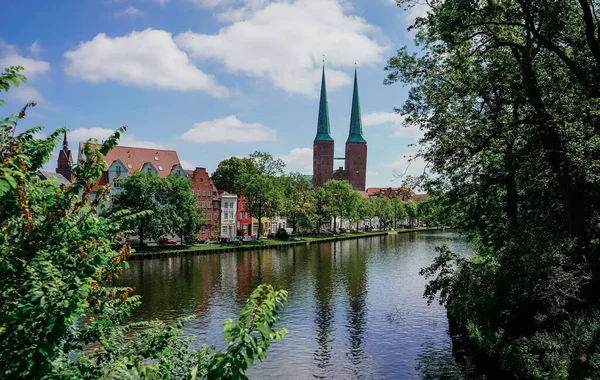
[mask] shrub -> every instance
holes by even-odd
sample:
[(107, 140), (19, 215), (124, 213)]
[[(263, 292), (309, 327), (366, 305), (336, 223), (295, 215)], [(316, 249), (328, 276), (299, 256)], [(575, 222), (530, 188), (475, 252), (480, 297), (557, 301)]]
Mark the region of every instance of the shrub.
[(279, 240), (288, 240), (289, 238), (289, 236), (286, 230), (282, 228), (276, 232), (275, 238)]

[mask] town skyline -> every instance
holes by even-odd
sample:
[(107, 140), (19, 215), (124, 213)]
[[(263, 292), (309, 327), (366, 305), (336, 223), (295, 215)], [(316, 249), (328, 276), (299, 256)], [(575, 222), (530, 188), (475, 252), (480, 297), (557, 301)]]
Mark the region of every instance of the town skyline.
[[(17, 112), (26, 100), (36, 100), (38, 104), (20, 128), (45, 124), (47, 133), (66, 124), (71, 144), (93, 137), (103, 139), (121, 125), (129, 125), (121, 145), (176, 150), (185, 168), (204, 167), (212, 173), (220, 161), (232, 156), (244, 157), (256, 150), (267, 151), (286, 162), (288, 170), (311, 174), (314, 132), (317, 125), (321, 71), (324, 54), (332, 137), (340, 142), (346, 137), (350, 121), (353, 71), (356, 65), (359, 74), (364, 135), (370, 144), (366, 187), (399, 186), (401, 181), (394, 178), (393, 170), (403, 172), (407, 167), (406, 155), (415, 152), (409, 145), (417, 141), (421, 131), (403, 127), (402, 118), (393, 111), (406, 100), (407, 90), (400, 86), (383, 86), (385, 60), (394, 54), (393, 46), (410, 42), (412, 35), (406, 29), (410, 20), (422, 10), (403, 11), (391, 0), (363, 1), (325, 0), (317, 3), (308, 1), (200, 1), (176, 0), (156, 2), (136, 0), (112, 0), (93, 4), (65, 1), (51, 8), (76, 21), (70, 25), (58, 25), (55, 19), (29, 19), (22, 22), (8, 14), (7, 31), (0, 42), (0, 64), (22, 64), (29, 80), (7, 99), (7, 111)], [(277, 18), (298, 14), (301, 31)], [(413, 175), (422, 171), (423, 162), (417, 162), (408, 169)], [(6, 12), (18, 14), (26, 11), (18, 4)], [(344, 146), (338, 145), (335, 151), (335, 157), (344, 157)], [(277, 36), (291, 40), (284, 44)]]

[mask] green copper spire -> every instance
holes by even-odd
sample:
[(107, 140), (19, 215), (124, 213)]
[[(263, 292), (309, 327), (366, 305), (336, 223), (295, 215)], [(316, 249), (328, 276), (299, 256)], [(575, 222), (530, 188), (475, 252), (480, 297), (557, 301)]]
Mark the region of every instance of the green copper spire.
[(317, 133), (315, 141), (320, 140), (326, 140), (333, 141), (333, 139), (330, 135), (330, 124), (328, 108), (327, 99), (326, 87), (324, 66), (323, 65), (322, 81), (320, 99), (318, 121), (317, 129)]
[(346, 142), (361, 143), (366, 143), (366, 141), (362, 135), (362, 125), (358, 91), (357, 74), (356, 67), (355, 69), (354, 86), (352, 104), (349, 136)]

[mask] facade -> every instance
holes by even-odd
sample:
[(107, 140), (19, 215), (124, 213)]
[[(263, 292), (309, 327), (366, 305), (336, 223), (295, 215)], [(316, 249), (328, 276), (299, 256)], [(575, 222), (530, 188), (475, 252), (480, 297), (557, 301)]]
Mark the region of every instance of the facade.
[(235, 194), (230, 194), (225, 192), (221, 196), (221, 232), (220, 236), (229, 238), (237, 236), (237, 210), (238, 196)]
[[(317, 134), (313, 143), (313, 185), (317, 187), (322, 186), (328, 179), (348, 180), (355, 190), (364, 191), (366, 186), (367, 156), (367, 143), (362, 134), (362, 124), (358, 89), (357, 74), (355, 70), (351, 115), (349, 133), (345, 148), (345, 158), (334, 158), (334, 141), (330, 134), (330, 125), (327, 100), (325, 74), (323, 69), (321, 92), (317, 130)], [(334, 171), (334, 160), (344, 159), (345, 165)]]
[[(121, 190), (119, 184), (119, 180), (123, 179), (137, 171), (148, 172), (153, 172), (162, 178), (171, 175), (187, 176), (181, 165), (178, 157), (176, 151), (133, 147), (121, 146), (116, 146), (108, 152), (104, 158), (109, 166), (102, 174), (100, 178), (92, 188), (91, 196), (91, 200), (95, 199), (99, 189), (108, 184), (111, 186), (110, 196), (105, 204), (109, 207), (115, 197)], [(84, 154), (83, 147), (85, 143), (81, 142), (79, 148), (78, 157), (78, 161), (84, 160)], [(61, 159), (61, 155), (59, 155), (59, 160)]]
[(199, 238), (204, 239), (215, 239), (219, 237), (220, 233), (220, 198), (217, 190), (209, 176), (205, 168), (196, 168), (196, 169), (186, 171), (187, 176), (192, 180), (192, 193), (196, 196), (198, 206), (202, 208), (204, 212), (205, 225), (200, 229)]
[(246, 207), (247, 202), (245, 198), (240, 194), (237, 199), (237, 213), (236, 228), (238, 232), (238, 236), (246, 237), (251, 235), (252, 223), (252, 216), (248, 211)]

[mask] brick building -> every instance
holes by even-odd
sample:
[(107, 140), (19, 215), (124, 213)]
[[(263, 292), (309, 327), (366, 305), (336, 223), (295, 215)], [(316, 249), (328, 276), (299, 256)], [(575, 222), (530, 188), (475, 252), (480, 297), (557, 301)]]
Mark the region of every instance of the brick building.
[[(317, 133), (313, 145), (313, 185), (317, 187), (321, 186), (329, 179), (348, 180), (355, 190), (364, 191), (366, 186), (367, 156), (367, 143), (362, 134), (362, 125), (358, 89), (357, 74), (355, 70), (350, 126), (345, 148), (345, 158), (334, 158), (334, 141), (330, 134), (330, 125), (327, 100), (325, 74), (323, 69)], [(334, 160), (344, 160), (345, 165), (334, 172)]]
[(204, 210), (205, 225), (201, 229), (199, 237), (205, 239), (215, 239), (219, 237), (220, 233), (220, 196), (217, 190), (209, 176), (205, 168), (195, 168), (197, 169), (185, 171), (192, 182), (192, 192), (197, 198), (198, 206)]
[[(236, 226), (238, 231), (242, 231), (241, 236), (245, 237), (250, 236), (251, 232), (252, 222), (252, 216), (248, 211), (246, 207), (247, 202), (245, 198), (240, 194), (237, 199), (237, 215)], [(239, 232), (237, 236), (240, 236)]]
[(73, 181), (72, 162), (72, 154), (68, 147), (67, 132), (66, 134), (66, 130), (64, 133), (63, 146), (59, 153), (57, 163), (56, 173), (61, 175), (68, 181)]

